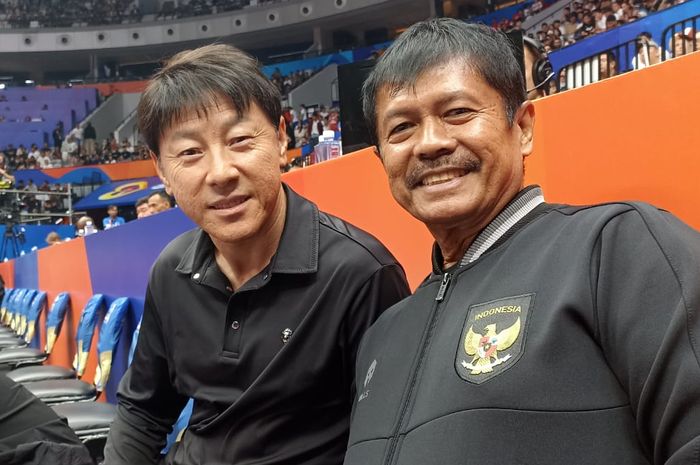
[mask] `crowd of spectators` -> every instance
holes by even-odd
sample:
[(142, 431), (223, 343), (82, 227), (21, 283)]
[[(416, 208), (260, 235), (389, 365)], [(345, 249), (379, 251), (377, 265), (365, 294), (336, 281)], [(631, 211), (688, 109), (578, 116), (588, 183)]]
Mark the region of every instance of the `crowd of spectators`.
[(35, 144), (26, 147), (22, 144), (15, 148), (13, 144), (9, 144), (0, 151), (0, 169), (9, 172), (26, 169), (40, 169), (101, 164), (108, 164), (126, 161), (140, 160), (149, 158), (147, 152), (143, 146), (134, 146), (128, 138), (118, 142), (113, 133), (101, 141), (97, 140), (94, 128), (89, 122), (85, 126), (77, 125), (64, 137), (64, 127), (58, 123), (52, 134), (53, 146), (45, 142), (40, 148)]
[(283, 97), (286, 97), (289, 92), (310, 78), (315, 72), (313, 69), (298, 70), (283, 76), (277, 68), (270, 77), (271, 82), (277, 87)]
[(69, 206), (69, 202), (67, 194), (67, 185), (45, 182), (40, 185), (35, 184), (32, 180), (25, 184), (21, 179), (13, 188), (26, 193), (18, 195), (18, 200), (17, 207), (20, 213), (38, 214), (39, 213), (48, 213), (65, 214)]
[(324, 130), (340, 131), (340, 117), (338, 108), (331, 108), (327, 109), (324, 105), (317, 107), (307, 107), (301, 104), (298, 111), (288, 106), (283, 108), (283, 115), (286, 121), (288, 141), (288, 148), (300, 148), (311, 143), (313, 147), (318, 141), (319, 136), (322, 135)]
[(35, 27), (76, 27), (92, 25), (131, 23), (141, 21), (142, 17), (137, 0), (0, 0), (0, 27), (24, 28)]
[[(527, 31), (530, 36), (539, 40), (548, 53), (570, 45), (596, 34), (607, 31), (642, 18), (653, 12), (686, 2), (686, 0), (586, 0), (571, 2), (569, 6), (564, 8), (560, 19), (540, 23), (537, 31)], [(504, 31), (521, 30), (524, 21), (530, 16), (538, 13), (550, 5), (538, 0), (531, 5), (517, 12), (511, 19), (506, 19), (492, 25)]]
[[(46, 27), (74, 27), (90, 25), (104, 25), (142, 22), (145, 18), (136, 0), (0, 0), (0, 27), (13, 28)], [(284, 2), (289, 0), (164, 0), (157, 15), (148, 16), (151, 20), (174, 19), (213, 14), (254, 6)]]
[(239, 10), (246, 7), (284, 2), (289, 0), (181, 0), (178, 2), (171, 0), (166, 0), (161, 4), (161, 8), (155, 19), (172, 19), (214, 14), (229, 11)]

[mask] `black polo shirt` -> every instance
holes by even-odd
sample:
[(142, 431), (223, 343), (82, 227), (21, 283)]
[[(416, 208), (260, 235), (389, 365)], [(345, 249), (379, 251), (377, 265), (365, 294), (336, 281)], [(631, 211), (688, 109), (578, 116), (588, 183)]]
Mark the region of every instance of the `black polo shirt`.
[(364, 332), (385, 309), (409, 294), (404, 272), (392, 255), (374, 237), (320, 210), (285, 186), (287, 205), (285, 225), (278, 249), (268, 266), (234, 293), (214, 258), (214, 247), (208, 235), (197, 228), (178, 237), (164, 250), (152, 269), (138, 344), (133, 363), (120, 383), (118, 416), (112, 428), (106, 451), (106, 465), (156, 463), (166, 435), (189, 397), (196, 399), (187, 433), (166, 459), (167, 464), (341, 464), (347, 442), (350, 410), (354, 396), (354, 366), (357, 347)]

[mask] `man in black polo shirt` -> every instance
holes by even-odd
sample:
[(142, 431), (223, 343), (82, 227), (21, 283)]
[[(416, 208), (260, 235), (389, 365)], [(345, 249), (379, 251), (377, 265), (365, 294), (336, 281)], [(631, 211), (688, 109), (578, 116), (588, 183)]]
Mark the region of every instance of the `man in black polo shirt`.
[[(133, 362), (120, 384), (118, 413), (106, 449), (106, 465), (131, 464), (340, 464), (346, 447), (353, 388), (355, 353), (363, 333), (382, 311), (409, 293), (401, 266), (377, 240), (345, 222), (319, 211), (316, 206), (280, 183), (280, 167), (285, 164), (286, 134), (278, 92), (259, 70), (254, 59), (229, 46), (215, 45), (177, 54), (155, 75), (139, 103), (139, 124), (166, 189), (183, 211), (201, 227), (176, 238), (162, 253), (153, 268), (146, 297), (140, 337)], [(189, 397), (194, 399), (193, 413), (185, 436), (162, 460), (159, 455), (167, 433)]]

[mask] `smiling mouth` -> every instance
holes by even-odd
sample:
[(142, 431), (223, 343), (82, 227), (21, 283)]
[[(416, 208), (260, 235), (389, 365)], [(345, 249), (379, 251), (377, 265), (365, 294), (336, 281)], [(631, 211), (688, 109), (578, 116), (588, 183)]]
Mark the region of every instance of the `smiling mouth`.
[(422, 186), (431, 186), (448, 182), (454, 179), (465, 176), (469, 171), (462, 169), (454, 169), (451, 170), (426, 176), (427, 177), (423, 178), (420, 184)]
[(212, 204), (210, 208), (217, 210), (224, 210), (234, 208), (240, 205), (249, 199), (245, 196), (237, 196), (237, 197), (216, 202), (216, 203)]

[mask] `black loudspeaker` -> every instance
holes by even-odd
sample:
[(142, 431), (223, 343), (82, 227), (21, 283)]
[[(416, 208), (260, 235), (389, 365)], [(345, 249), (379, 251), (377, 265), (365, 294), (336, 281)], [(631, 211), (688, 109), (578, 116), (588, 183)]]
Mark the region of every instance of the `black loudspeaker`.
[(362, 85), (371, 72), (375, 64), (375, 59), (342, 65), (338, 66), (338, 81), (343, 150), (346, 154), (371, 145), (371, 139), (364, 119), (362, 107)]

